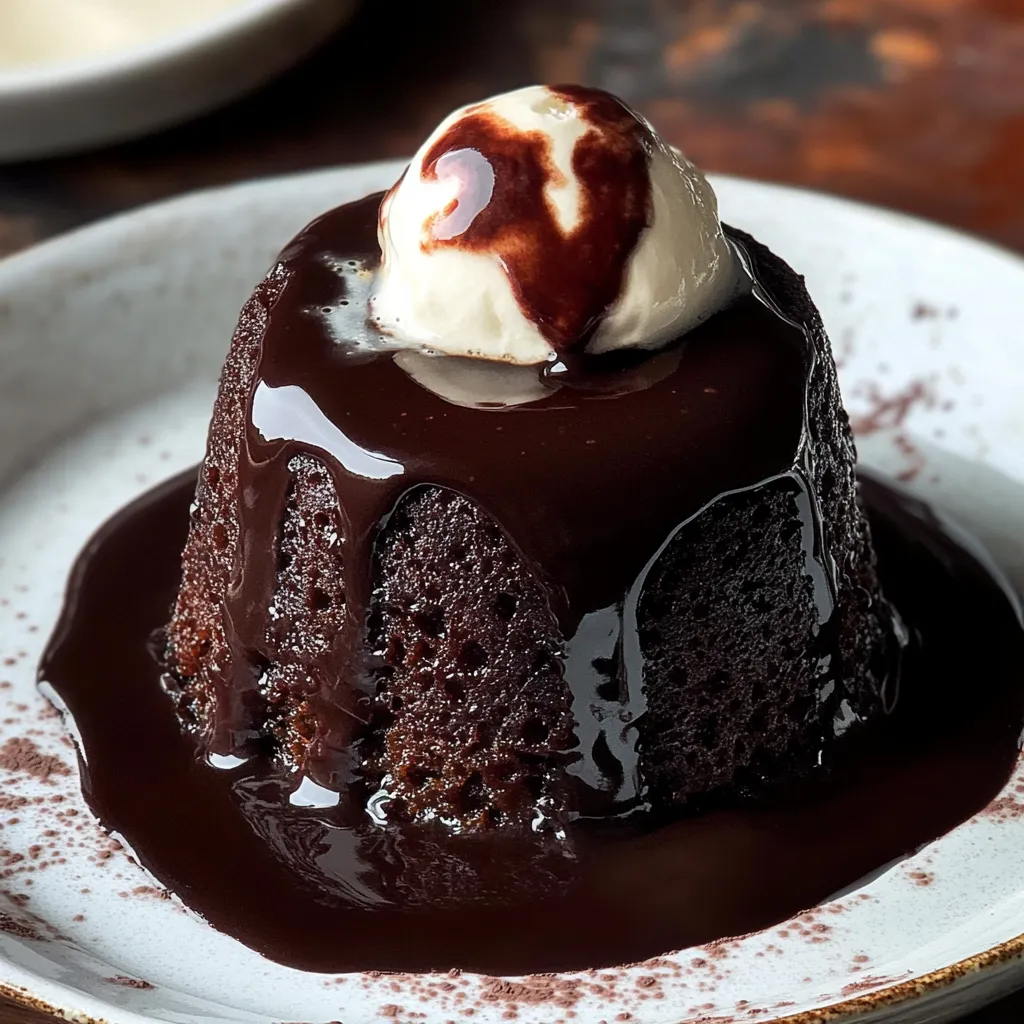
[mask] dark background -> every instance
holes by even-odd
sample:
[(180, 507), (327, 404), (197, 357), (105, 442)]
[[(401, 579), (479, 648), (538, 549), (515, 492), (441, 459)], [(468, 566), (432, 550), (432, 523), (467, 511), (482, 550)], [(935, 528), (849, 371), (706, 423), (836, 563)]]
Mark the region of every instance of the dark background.
[[(706, 169), (809, 186), (895, 207), (967, 229), (1024, 252), (1024, 0), (422, 0), (365, 0), (353, 21), (311, 61), (261, 92), (215, 115), (147, 140), (74, 158), (0, 168), (0, 256), (89, 221), (189, 189), (314, 167), (409, 155), (446, 112), (467, 102), (532, 82), (582, 81), (614, 91), (646, 114), (666, 137)], [(970, 1017), (964, 1024), (1018, 1024), (1024, 1020), (1024, 995)], [(40, 1022), (50, 1019), (0, 1001), (0, 1022)]]

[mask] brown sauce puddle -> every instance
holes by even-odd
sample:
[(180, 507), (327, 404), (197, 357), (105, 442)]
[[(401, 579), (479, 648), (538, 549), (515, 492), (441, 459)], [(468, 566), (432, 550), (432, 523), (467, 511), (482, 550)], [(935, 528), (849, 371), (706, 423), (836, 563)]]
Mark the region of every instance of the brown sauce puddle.
[(104, 826), (123, 835), (143, 865), (209, 923), (280, 963), (315, 971), (466, 969), (502, 974), (594, 967), (640, 960), (660, 953), (766, 927), (823, 900), (941, 835), (986, 805), (1005, 783), (1015, 762), (1024, 714), (1024, 640), (1019, 615), (1000, 578), (927, 508), (870, 479), (863, 484), (885, 591), (920, 640), (907, 657), (896, 713), (843, 746), (830, 778), (750, 809), (724, 809), (643, 830), (622, 822), (574, 826), (571, 859), (550, 839), (496, 835), (454, 837), (415, 827), (337, 827), (325, 811), (298, 809), (287, 804), (295, 779), (260, 758), (232, 770), (212, 770), (180, 728), (149, 645), (152, 632), (165, 624), (176, 591), (195, 480), (193, 471), (152, 491), (109, 521), (88, 545), (72, 575), (65, 611), (40, 671), (65, 704), (80, 735), (84, 793)]

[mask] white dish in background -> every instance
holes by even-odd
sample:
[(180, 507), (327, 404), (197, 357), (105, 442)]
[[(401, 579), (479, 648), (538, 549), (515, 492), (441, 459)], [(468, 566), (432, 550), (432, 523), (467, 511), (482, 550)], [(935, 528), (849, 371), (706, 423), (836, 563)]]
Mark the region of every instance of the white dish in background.
[[(60, 723), (34, 689), (36, 663), (59, 611), (68, 568), (93, 530), (126, 501), (201, 457), (214, 382), (240, 304), (286, 240), (314, 214), (392, 182), (401, 166), (389, 163), (282, 179), (193, 196), (117, 218), (0, 263), (0, 686), (0, 753), (13, 738), (27, 737), (60, 765), (56, 773), (28, 772), (0, 756), (0, 841), (8, 874), (0, 886), (0, 991), (53, 1008), (70, 1017), (128, 1024), (146, 1020), (268, 1024), (282, 1020), (498, 1024), (515, 1006), (520, 1024), (630, 1020), (631, 1024), (868, 1020), (875, 1024), (938, 1024), (1024, 983), (1024, 770), (1021, 765), (996, 804), (953, 832), (813, 914), (712, 949), (691, 949), (636, 967), (529, 980), (509, 987), (478, 976), (331, 976), (299, 973), (266, 960), (160, 896), (152, 880), (101, 832), (87, 813)], [(863, 462), (907, 476), (916, 493), (942, 502), (984, 539), (1019, 588), (1024, 582), (1024, 358), (1018, 339), (1024, 315), (1024, 262), (991, 246), (909, 218), (814, 194), (719, 177), (715, 181), (725, 219), (752, 232), (805, 273), (834, 340), (848, 405), (855, 421), (878, 412), (903, 422), (863, 439)]]
[(356, 0), (240, 0), (236, 3), (134, 47), (72, 61), (0, 69), (0, 162), (48, 156), (121, 140), (163, 128), (226, 103), (261, 84), (305, 56), (347, 18)]

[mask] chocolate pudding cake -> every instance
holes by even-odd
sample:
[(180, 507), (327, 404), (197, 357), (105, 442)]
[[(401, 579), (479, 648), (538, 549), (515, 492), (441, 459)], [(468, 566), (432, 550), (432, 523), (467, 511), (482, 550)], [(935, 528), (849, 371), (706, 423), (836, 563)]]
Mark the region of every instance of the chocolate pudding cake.
[(826, 332), (800, 277), (754, 238), (719, 224), (714, 194), (702, 176), (621, 102), (594, 89), (530, 88), (455, 112), (436, 130), (391, 192), (338, 206), (293, 240), (244, 307), (223, 370), (183, 556), (181, 584), (166, 635), (166, 682), (183, 722), (213, 758), (269, 753), (344, 817), (431, 824), (459, 832), (524, 828), (559, 836), (568, 821), (650, 810), (664, 814), (757, 797), (778, 782), (826, 770), (837, 744), (891, 708), (903, 642), (901, 625), (880, 590), (868, 526), (858, 502), (854, 448)]
[[(759, 242), (720, 223), (715, 195), (701, 174), (613, 96), (580, 87), (531, 87), (456, 111), (438, 127), (388, 193), (344, 196), (290, 244), (245, 305), (224, 366), (204, 460), (140, 496), (97, 530), (72, 569), (64, 610), (40, 666), (41, 689), (61, 712), (80, 752), (82, 791), (100, 823), (126, 843), (139, 863), (205, 921), (279, 963), (330, 975), (367, 971), (348, 992), (393, 984), (390, 972), (469, 971), (508, 977), (632, 964), (679, 963), (673, 984), (687, 988), (698, 946), (766, 928), (844, 893), (978, 813), (1004, 788), (1018, 760), (1024, 719), (1024, 626), (1011, 586), (972, 540), (915, 497), (855, 471), (855, 454), (825, 330), (800, 277)], [(467, 1012), (458, 978), (438, 1020)]]

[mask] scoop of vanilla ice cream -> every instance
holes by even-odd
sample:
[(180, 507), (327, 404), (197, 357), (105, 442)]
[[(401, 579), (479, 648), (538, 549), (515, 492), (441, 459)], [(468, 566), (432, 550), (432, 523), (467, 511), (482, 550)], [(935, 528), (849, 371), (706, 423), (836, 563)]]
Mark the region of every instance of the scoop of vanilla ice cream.
[(650, 348), (659, 346), (688, 331), (724, 307), (735, 290), (738, 260), (726, 239), (718, 215), (717, 197), (704, 175), (680, 153), (666, 144), (652, 132), (654, 143), (650, 164), (652, 208), (651, 220), (629, 262), (620, 298), (609, 310), (586, 350), (595, 353), (630, 347)]
[[(437, 126), (381, 205), (378, 234), (383, 258), (370, 303), (371, 317), (382, 330), (397, 339), (443, 353), (525, 364), (545, 363), (558, 355), (544, 318), (533, 319), (516, 267), (525, 266), (535, 288), (539, 279), (559, 288), (560, 256), (550, 248), (538, 252), (534, 263), (517, 250), (515, 216), (509, 216), (501, 231), (502, 245), (466, 244), (484, 219), (492, 224), (505, 213), (499, 203), (518, 210), (537, 183), (521, 168), (533, 165), (508, 159), (509, 147), (531, 147), (543, 172), (544, 212), (564, 241), (571, 242), (580, 223), (582, 190), (573, 160), (579, 141), (620, 154), (626, 146), (642, 147), (648, 176), (646, 221), (621, 270), (621, 288), (587, 333), (586, 350), (597, 353), (625, 347), (655, 348), (697, 325), (727, 303), (735, 282), (735, 257), (719, 223), (716, 196), (703, 175), (679, 153), (665, 144), (646, 121), (629, 111), (610, 125), (589, 120), (587, 104), (574, 98), (595, 91), (555, 89), (535, 85), (457, 110)], [(474, 147), (472, 134), (462, 130), (482, 118), (492, 127), (489, 141)], [(523, 202), (508, 203), (509, 194)]]

